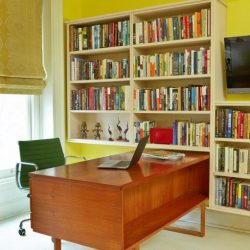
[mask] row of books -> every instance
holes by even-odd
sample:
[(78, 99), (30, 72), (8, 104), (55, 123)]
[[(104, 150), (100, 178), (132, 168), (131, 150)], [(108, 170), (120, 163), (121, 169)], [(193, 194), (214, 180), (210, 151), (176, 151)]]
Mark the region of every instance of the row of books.
[(121, 21), (113, 22), (102, 24), (98, 24), (87, 26), (71, 25), (69, 28), (69, 41), (70, 51), (79, 51), (91, 49), (106, 48), (106, 47), (123, 46), (129, 45), (130, 29), (130, 25), (129, 20), (125, 20)]
[(215, 135), (216, 137), (229, 138), (231, 138), (250, 139), (250, 113), (245, 112), (237, 110), (230, 108), (221, 109), (223, 108), (220, 109), (216, 109), (216, 126)]
[(210, 73), (210, 49), (208, 49), (201, 47), (200, 50), (195, 50), (187, 49), (183, 52), (167, 52), (163, 54), (143, 55), (134, 56), (134, 77), (153, 77), (183, 75), (208, 74)]
[(125, 58), (121, 60), (117, 61), (111, 59), (93, 60), (86, 60), (82, 58), (76, 57), (75, 57), (71, 59), (71, 67), (70, 74), (71, 72), (70, 78), (72, 81), (79, 80), (86, 80), (105, 79), (129, 78), (129, 64), (128, 59)]
[(233, 173), (250, 174), (250, 148), (236, 148), (228, 146), (224, 146), (220, 144), (216, 144), (216, 162), (215, 167), (216, 171), (229, 173)]
[[(193, 146), (202, 147), (209, 147), (210, 127), (211, 126), (207, 123), (201, 122), (197, 122), (179, 121), (175, 120), (172, 125), (173, 133), (173, 137), (171, 141), (173, 145)], [(154, 121), (136, 121), (138, 122), (134, 122), (134, 128), (135, 142), (139, 142), (140, 139), (147, 135), (150, 135), (150, 129), (156, 127), (156, 122)]]
[(134, 32), (133, 36), (134, 40), (134, 44), (160, 42), (172, 40), (186, 39), (193, 38), (202, 37), (206, 37), (211, 35), (211, 9), (203, 9), (201, 10), (189, 15), (185, 15), (168, 17), (162, 17), (154, 19), (149, 21), (145, 21), (139, 22), (134, 24)]
[(210, 123), (200, 122), (181, 121), (175, 120), (177, 121), (174, 121), (172, 126), (173, 130), (173, 145), (198, 146), (196, 147), (209, 147), (210, 143)]
[(138, 121), (134, 122), (134, 137), (135, 135), (134, 141), (137, 143), (144, 137), (148, 135), (150, 135), (150, 128), (154, 128), (156, 126), (156, 122), (154, 121)]
[(148, 111), (152, 110), (163, 111), (203, 111), (210, 110), (210, 88), (207, 86), (202, 86), (198, 86), (176, 87), (161, 87), (156, 89), (150, 88), (134, 89), (134, 110), (138, 111), (140, 110), (144, 110)]
[(215, 194), (215, 204), (218, 205), (242, 209), (250, 210), (250, 182), (235, 178), (217, 177), (215, 180), (215, 185), (216, 189)]
[(104, 87), (98, 88), (94, 87), (90, 87), (82, 89), (72, 90), (71, 93), (71, 110), (125, 110), (125, 86), (113, 86), (111, 87)]

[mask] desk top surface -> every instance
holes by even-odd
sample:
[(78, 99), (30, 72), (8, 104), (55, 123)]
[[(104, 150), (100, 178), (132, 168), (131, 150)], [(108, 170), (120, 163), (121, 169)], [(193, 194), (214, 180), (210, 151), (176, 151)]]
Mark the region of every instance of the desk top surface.
[(129, 160), (132, 156), (133, 151), (129, 153), (127, 153), (109, 156), (91, 160), (83, 161), (78, 163), (70, 164), (48, 169), (34, 172), (30, 173), (30, 177), (53, 178), (58, 178), (67, 180), (72, 181), (78, 181), (87, 183), (92, 184), (99, 184), (108, 185), (121, 188), (133, 183), (139, 182), (159, 174), (169, 174), (173, 172), (208, 159), (209, 159), (209, 155), (204, 153), (186, 153), (186, 157), (180, 160), (175, 161), (161, 160), (142, 156), (139, 162), (135, 165), (126, 170), (108, 169), (98, 169), (96, 166), (105, 161), (110, 160)]

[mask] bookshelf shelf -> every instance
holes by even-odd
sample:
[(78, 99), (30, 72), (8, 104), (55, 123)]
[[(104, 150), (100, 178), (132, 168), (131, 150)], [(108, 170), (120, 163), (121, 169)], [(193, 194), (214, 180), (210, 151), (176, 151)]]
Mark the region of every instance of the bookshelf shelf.
[(162, 42), (156, 42), (140, 44), (135, 44), (132, 46), (136, 49), (147, 49), (158, 48), (177, 47), (192, 46), (196, 45), (196, 44), (200, 46), (208, 44), (210, 44), (211, 38), (209, 37), (202, 37), (200, 38), (191, 38), (187, 39), (170, 41)]
[(83, 80), (73, 81), (69, 81), (69, 84), (93, 84), (108, 83), (106, 84), (110, 83), (111, 84), (116, 83), (120, 83), (129, 84), (130, 80), (129, 78), (118, 78), (116, 79), (106, 79), (90, 80)]
[(88, 144), (103, 145), (103, 144), (113, 146), (134, 146), (134, 144), (132, 144), (129, 142), (112, 141), (104, 140), (85, 139), (74, 138), (72, 138), (68, 141), (72, 143)]
[(131, 111), (117, 110), (71, 110), (70, 112), (72, 113), (79, 114), (83, 113), (96, 114), (129, 114), (130, 112)]
[(235, 208), (231, 207), (222, 206), (216, 205), (212, 205), (214, 206), (209, 206), (208, 209), (210, 209), (225, 213), (227, 213), (239, 215), (250, 216), (250, 212), (246, 210), (242, 209)]
[(69, 81), (69, 84), (82, 85), (90, 85), (97, 86), (102, 84), (103, 85), (110, 85), (108, 84), (115, 85), (121, 85), (121, 84), (125, 85), (129, 85), (130, 83), (130, 79), (128, 78), (119, 78), (115, 79), (106, 79), (90, 80), (83, 80), (73, 81)]
[(220, 107), (249, 107), (250, 110), (249, 104), (250, 106), (250, 102), (246, 101), (221, 101), (219, 102), (215, 102), (215, 106)]
[(209, 74), (204, 74), (202, 75), (185, 75), (171, 76), (155, 77), (133, 77), (134, 81), (152, 81), (169, 80), (178, 80), (195, 79), (208, 79), (212, 76)]
[(161, 149), (173, 150), (188, 151), (205, 152), (210, 152), (210, 148), (208, 147), (204, 147), (188, 146), (175, 145), (169, 144), (171, 145), (159, 144), (154, 144), (150, 143), (152, 144), (147, 144), (147, 146), (148, 148)]
[(238, 143), (250, 143), (250, 139), (246, 139), (232, 138), (215, 138), (215, 140), (214, 138), (215, 142), (223, 142)]
[(159, 114), (174, 115), (178, 114), (181, 115), (179, 114), (188, 115), (210, 115), (210, 111), (135, 111), (132, 113), (137, 114), (157, 114), (161, 115)]
[(88, 55), (105, 54), (112, 54), (125, 52), (129, 52), (130, 48), (130, 46), (118, 46), (116, 47), (109, 47), (105, 48), (93, 49), (77, 51), (72, 51), (68, 53), (72, 56), (75, 55)]
[(214, 172), (214, 176), (218, 176), (229, 177), (235, 178), (244, 179), (250, 180), (250, 174), (246, 174), (234, 173), (230, 173), (218, 172)]

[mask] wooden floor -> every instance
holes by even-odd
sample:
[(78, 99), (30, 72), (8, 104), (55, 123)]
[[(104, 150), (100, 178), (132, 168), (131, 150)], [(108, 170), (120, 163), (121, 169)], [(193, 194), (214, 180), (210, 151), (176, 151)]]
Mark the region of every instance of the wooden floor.
[[(250, 242), (250, 235), (242, 233), (209, 227), (206, 227), (206, 234), (203, 238), (171, 232), (163, 230), (143, 243), (140, 250), (236, 250), (249, 250)], [(17, 232), (19, 222), (21, 218), (25, 218), (28, 216), (26, 215), (0, 221), (0, 234), (1, 250), (52, 250), (53, 246), (50, 237), (32, 232), (29, 225), (26, 225), (27, 233), (27, 237), (20, 237)], [(62, 246), (62, 250), (92, 250), (92, 249), (82, 246), (63, 241)], [(198, 225), (184, 223), (181, 224), (191, 229), (198, 228)]]

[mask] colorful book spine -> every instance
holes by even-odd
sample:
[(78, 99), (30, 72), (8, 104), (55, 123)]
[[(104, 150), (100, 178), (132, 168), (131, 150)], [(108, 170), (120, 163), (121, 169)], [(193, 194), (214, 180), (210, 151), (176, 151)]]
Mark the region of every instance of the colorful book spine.
[(216, 110), (216, 118), (215, 125), (216, 123), (215, 133), (216, 131), (215, 136), (218, 137), (231, 138), (246, 139), (250, 139), (250, 133), (249, 135), (250, 127), (250, 113), (244, 112), (230, 108), (221, 109), (223, 108), (221, 108)]
[(150, 88), (134, 89), (134, 109), (137, 111), (143, 110), (147, 111), (151, 110), (156, 111), (201, 111), (205, 111), (209, 110), (208, 102), (209, 88), (208, 86), (203, 86), (199, 85), (195, 86), (191, 86), (183, 87), (161, 87), (156, 89)]
[(197, 122), (183, 121), (175, 120), (172, 125), (173, 133), (173, 143), (176, 145), (190, 146), (203, 147), (209, 147), (210, 143), (209, 141), (210, 135), (210, 124), (203, 122)]
[(71, 59), (71, 66), (70, 73), (71, 81), (82, 80), (90, 80), (107, 79), (128, 78), (129, 76), (129, 64), (128, 59), (124, 58), (124, 59), (118, 61), (109, 59), (96, 60), (92, 60), (92, 61), (77, 57), (75, 57)]
[(155, 121), (138, 121), (134, 122), (134, 133), (135, 137), (134, 140), (137, 144), (140, 140), (140, 139), (148, 135), (150, 136), (150, 129), (155, 127), (156, 124)]
[(126, 86), (115, 86), (117, 87), (111, 86), (113, 87), (102, 87), (98, 88), (94, 87), (90, 87), (82, 89), (71, 90), (71, 110), (125, 110), (126, 106), (125, 101), (126, 103), (125, 97), (126, 91), (127, 93)]
[(187, 15), (182, 15), (167, 17), (162, 17), (151, 20), (145, 20), (140, 22), (134, 23), (133, 30), (134, 44), (141, 44), (146, 43), (161, 42), (175, 40), (185, 39), (210, 36), (211, 30), (211, 9), (202, 9), (191, 14)]
[(134, 56), (134, 77), (155, 77), (170, 76), (185, 75), (206, 74), (210, 74), (210, 67), (207, 65), (210, 65), (210, 57), (206, 56), (210, 53), (210, 49), (201, 47), (200, 50), (194, 51), (196, 50), (191, 50), (187, 49), (183, 52), (167, 52), (163, 54), (156, 53), (153, 55), (142, 55)]
[(122, 21), (113, 22), (102, 24), (97, 24), (85, 26), (77, 25), (71, 25), (69, 29), (69, 51), (78, 51), (91, 49), (95, 49), (111, 47), (120, 46), (125, 46), (129, 45), (130, 27), (129, 20), (120, 20)]
[(215, 204), (218, 205), (236, 208), (240, 209), (244, 209), (250, 211), (250, 182), (248, 181), (243, 181), (240, 179), (228, 177), (216, 177), (215, 180)]

